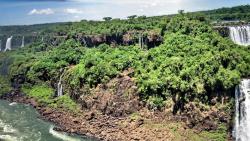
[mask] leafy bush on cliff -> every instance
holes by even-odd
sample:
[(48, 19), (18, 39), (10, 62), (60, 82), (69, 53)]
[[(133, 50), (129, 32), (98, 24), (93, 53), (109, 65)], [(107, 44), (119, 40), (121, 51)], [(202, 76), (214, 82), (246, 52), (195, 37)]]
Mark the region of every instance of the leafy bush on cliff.
[(234, 44), (229, 40), (223, 38), (213, 31), (208, 24), (195, 20), (189, 20), (187, 17), (179, 16), (172, 19), (167, 27), (168, 31), (165, 35), (165, 39), (164, 44), (159, 47), (149, 50), (140, 62), (134, 67), (136, 68), (135, 77), (141, 93), (144, 97), (153, 96), (159, 96), (165, 98), (170, 94), (173, 95), (177, 93), (185, 97), (198, 97), (202, 94), (209, 94), (213, 91), (223, 91), (235, 87), (239, 82), (241, 77), (248, 76), (250, 64), (248, 64), (250, 55), (247, 55), (248, 49)]
[(79, 111), (79, 107), (78, 106), (67, 94), (60, 97), (55, 97), (55, 93), (52, 88), (46, 85), (47, 84), (41, 84), (43, 85), (26, 86), (22, 87), (22, 91), (29, 97), (34, 98), (40, 104), (44, 105), (48, 105), (49, 107), (58, 108), (63, 108), (63, 110), (69, 110), (69, 111), (77, 113)]
[(79, 64), (78, 64), (71, 69), (70, 69), (69, 73), (68, 78), (69, 83), (76, 86), (87, 84), (91, 87), (94, 87), (101, 83), (105, 83), (112, 78), (113, 78), (122, 71), (127, 69), (130, 67), (132, 67), (135, 62), (138, 61), (138, 58), (141, 51), (139, 48), (133, 47), (127, 47), (111, 48), (104, 44), (96, 48), (91, 49), (87, 49)]
[(11, 87), (10, 83), (6, 77), (5, 79), (5, 77), (0, 75), (0, 96), (4, 94), (6, 94), (11, 91)]

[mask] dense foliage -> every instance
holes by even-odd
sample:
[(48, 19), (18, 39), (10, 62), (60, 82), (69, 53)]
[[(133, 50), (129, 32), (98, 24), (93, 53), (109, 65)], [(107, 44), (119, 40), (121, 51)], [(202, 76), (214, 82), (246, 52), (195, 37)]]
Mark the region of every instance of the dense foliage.
[[(154, 17), (138, 16), (134, 15), (128, 17), (128, 20), (118, 19), (113, 19), (110, 17), (105, 17), (103, 21), (91, 21), (83, 20), (79, 22), (54, 23), (48, 24), (44, 24), (25, 26), (0, 26), (0, 40), (6, 40), (6, 38), (12, 35), (17, 36), (20, 40), (24, 36), (31, 38), (34, 36), (44, 36), (65, 35), (74, 35), (78, 33), (83, 33), (87, 35), (92, 35), (103, 34), (110, 35), (115, 34), (119, 35), (125, 32), (136, 30), (141, 30), (145, 32), (150, 31), (154, 31), (160, 33), (162, 29), (165, 25), (169, 19), (175, 15), (161, 16)], [(249, 12), (250, 6), (248, 5), (239, 6), (230, 8), (222, 8), (214, 10), (195, 12), (189, 13), (193, 16), (202, 19), (206, 18), (212, 21), (236, 20), (250, 21), (250, 16)]]
[[(235, 44), (227, 38), (221, 37), (218, 33), (214, 31), (210, 21), (219, 20), (249, 20), (249, 6), (242, 6), (229, 9), (224, 8), (211, 11), (188, 13), (181, 11), (179, 15), (163, 16), (159, 17), (131, 16), (126, 20), (114, 19), (105, 16), (104, 21), (84, 21), (72, 23), (51, 24), (28, 26), (24, 28), (20, 32), (20, 27), (0, 27), (0, 36), (8, 36), (12, 34), (20, 33), (20, 35), (31, 36), (27, 31), (42, 35), (48, 34), (50, 36), (68, 36), (58, 45), (49, 44), (39, 40), (30, 45), (10, 51), (4, 53), (0, 51), (0, 95), (7, 93), (11, 90), (11, 82), (13, 86), (21, 86), (21, 90), (29, 97), (33, 98), (42, 105), (46, 105), (53, 108), (61, 108), (75, 113), (79, 113), (80, 107), (76, 102), (78, 98), (89, 93), (87, 91), (96, 88), (100, 84), (105, 84), (114, 78), (119, 79), (120, 74), (127, 70), (131, 71), (129, 75), (136, 85), (136, 89), (141, 100), (151, 109), (166, 107), (174, 107), (173, 112), (176, 112), (181, 104), (190, 101), (201, 104), (204, 109), (210, 109), (207, 105), (212, 103), (212, 95), (216, 94), (217, 98), (221, 96), (230, 95), (230, 90), (234, 89), (239, 83), (241, 78), (250, 77), (250, 54), (249, 47), (241, 46)], [(142, 33), (146, 36), (152, 31), (159, 34), (164, 38), (164, 42), (160, 45), (149, 49), (142, 48), (138, 45), (123, 46), (119, 45), (115, 46), (104, 44), (90, 48), (80, 43), (75, 37), (77, 34), (92, 35), (120, 35), (132, 31), (138, 33)], [(224, 140), (227, 136), (225, 124), (221, 124), (218, 129), (213, 132), (201, 132), (202, 136), (216, 140)], [(61, 77), (63, 88), (63, 96), (57, 97), (57, 85)], [(227, 113), (231, 113), (232, 101), (219, 108)], [(132, 118), (136, 118), (139, 115), (134, 114)]]
[(208, 15), (208, 17), (212, 20), (218, 21), (219, 20), (227, 20), (225, 21), (232, 20), (241, 20), (249, 22), (250, 20), (250, 5), (245, 5), (243, 6), (238, 6), (230, 8), (222, 8), (214, 10), (207, 11), (201, 12), (203, 13), (207, 15)]
[[(82, 88), (86, 86), (90, 88), (94, 88), (99, 84), (106, 83), (128, 68), (132, 68), (135, 72), (131, 74), (137, 84), (140, 97), (150, 104), (156, 107), (164, 105), (164, 101), (176, 95), (178, 95), (186, 100), (199, 99), (206, 102), (210, 101), (209, 97), (214, 91), (216, 93), (229, 90), (235, 87), (239, 82), (242, 77), (249, 76), (250, 63), (250, 57), (248, 47), (244, 47), (233, 44), (230, 40), (222, 37), (212, 29), (211, 25), (206, 20), (198, 17), (183, 14), (173, 17), (170, 21), (165, 20), (164, 27), (158, 27), (160, 30), (167, 29), (164, 33), (164, 43), (158, 47), (147, 50), (142, 49), (137, 46), (122, 46), (113, 48), (103, 44), (96, 48), (86, 48), (73, 39), (69, 39), (58, 46), (54, 47), (39, 42), (18, 50), (5, 53), (2, 58), (9, 58), (13, 63), (9, 66), (10, 78), (18, 76), (24, 76), (25, 82), (34, 85), (47, 82), (51, 82), (51, 88), (56, 86), (52, 83), (57, 83), (62, 74), (65, 85), (71, 88)], [(105, 27), (106, 31), (112, 29), (112, 27)], [(107, 20), (104, 24), (109, 25)], [(129, 20), (122, 22), (132, 22)], [(144, 29), (150, 27), (140, 27)], [(1, 59), (3, 63), (5, 59)]]

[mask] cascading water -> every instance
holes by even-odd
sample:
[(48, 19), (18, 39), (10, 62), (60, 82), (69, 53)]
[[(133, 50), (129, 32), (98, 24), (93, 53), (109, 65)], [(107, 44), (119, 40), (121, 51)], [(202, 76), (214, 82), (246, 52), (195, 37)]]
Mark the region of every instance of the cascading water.
[(142, 34), (139, 34), (139, 44), (140, 48), (143, 48), (144, 45), (143, 38)]
[(234, 42), (235, 43), (241, 45), (247, 46), (250, 45), (250, 25), (245, 25), (243, 26), (235, 26), (229, 27), (230, 33), (230, 37)]
[(24, 37), (23, 35), (22, 42), (21, 48), (25, 46), (24, 43)]
[(63, 73), (60, 77), (59, 81), (57, 85), (57, 96), (59, 97), (63, 95), (63, 88), (62, 81)]
[(250, 100), (250, 79), (243, 79), (240, 85), (236, 87), (235, 94), (235, 107), (236, 105), (235, 114), (235, 124), (234, 131), (233, 135), (234, 135), (236, 141), (249, 141), (250, 139)]
[(2, 50), (2, 41), (0, 39), (0, 53)]
[(11, 37), (7, 39), (6, 43), (6, 47), (4, 51), (4, 52), (8, 50), (11, 50), (11, 46), (12, 36)]

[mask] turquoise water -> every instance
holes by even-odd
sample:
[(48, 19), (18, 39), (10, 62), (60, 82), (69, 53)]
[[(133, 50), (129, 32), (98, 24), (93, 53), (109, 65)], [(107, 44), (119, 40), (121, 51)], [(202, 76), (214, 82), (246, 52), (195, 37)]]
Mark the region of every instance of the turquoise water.
[(22, 104), (12, 103), (10, 103), (6, 101), (0, 100), (0, 141), (92, 141), (94, 140), (74, 135), (76, 136), (69, 136), (69, 135), (65, 133), (59, 132), (53, 130), (53, 124), (50, 123), (45, 121), (38, 118), (39, 116), (35, 109), (30, 106)]

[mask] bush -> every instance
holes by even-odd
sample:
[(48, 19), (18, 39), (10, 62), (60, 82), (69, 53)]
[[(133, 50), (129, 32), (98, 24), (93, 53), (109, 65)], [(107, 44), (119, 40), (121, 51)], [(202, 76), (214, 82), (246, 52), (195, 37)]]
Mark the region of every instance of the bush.
[(165, 102), (162, 97), (152, 96), (150, 96), (147, 101), (147, 105), (148, 104), (150, 109), (159, 109), (163, 107), (164, 105), (165, 107)]
[(0, 75), (0, 96), (4, 94), (6, 94), (10, 92), (11, 90), (11, 86), (9, 80), (5, 77)]

